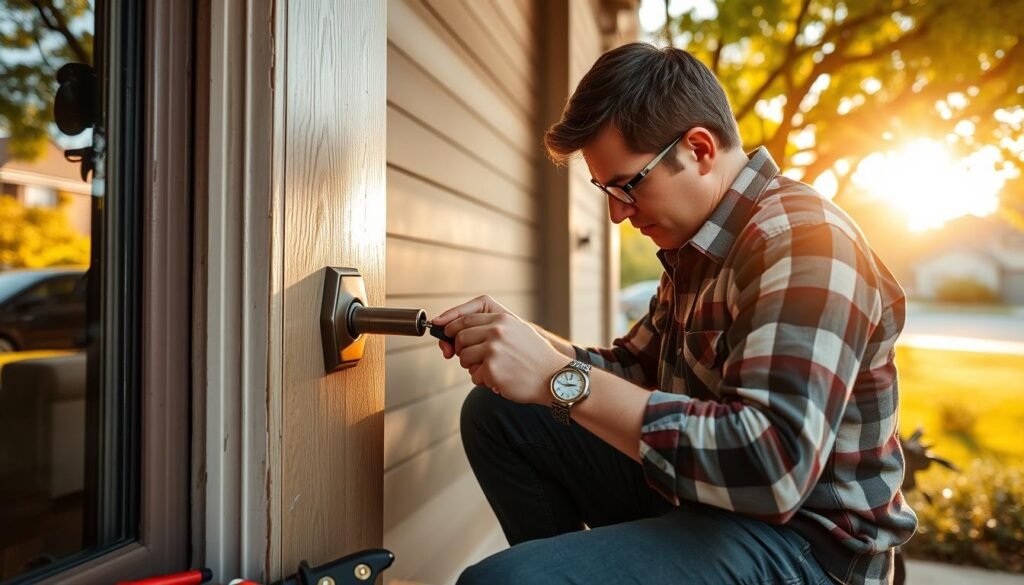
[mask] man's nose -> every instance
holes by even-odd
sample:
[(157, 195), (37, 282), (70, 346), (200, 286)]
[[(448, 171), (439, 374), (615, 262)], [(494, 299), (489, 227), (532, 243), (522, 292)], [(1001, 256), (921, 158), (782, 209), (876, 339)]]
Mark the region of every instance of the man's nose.
[(609, 215), (612, 222), (618, 224), (636, 214), (636, 209), (634, 205), (628, 204), (617, 199), (611, 196), (607, 196), (609, 209)]

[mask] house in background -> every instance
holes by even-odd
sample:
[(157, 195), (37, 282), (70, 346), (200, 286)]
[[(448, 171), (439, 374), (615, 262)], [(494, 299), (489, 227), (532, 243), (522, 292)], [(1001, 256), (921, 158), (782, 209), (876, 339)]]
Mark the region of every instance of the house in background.
[(1021, 231), (1013, 230), (1002, 234), (993, 244), (990, 252), (999, 262), (1001, 269), (1000, 279), (1001, 283), (1000, 291), (1004, 302), (1017, 305), (1024, 305), (1024, 235)]
[(2, 195), (13, 197), (26, 207), (57, 207), (62, 196), (68, 197), (65, 212), (71, 226), (82, 235), (90, 235), (90, 207), (91, 185), (80, 178), (80, 165), (65, 160), (61, 147), (51, 141), (47, 141), (42, 155), (36, 160), (26, 161), (11, 158), (8, 146), (9, 138), (0, 138), (0, 187)]
[(913, 273), (913, 295), (918, 298), (933, 300), (942, 286), (952, 280), (969, 280), (984, 286), (1004, 303), (1020, 305), (1024, 304), (1024, 234), (1005, 221), (995, 216), (981, 218), (970, 214), (950, 222), (933, 236), (926, 247), (920, 249), (911, 265)]

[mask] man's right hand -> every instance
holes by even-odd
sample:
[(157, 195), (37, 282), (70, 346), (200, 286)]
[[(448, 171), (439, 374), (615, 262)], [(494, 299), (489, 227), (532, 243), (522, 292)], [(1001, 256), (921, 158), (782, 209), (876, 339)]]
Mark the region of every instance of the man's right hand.
[[(514, 314), (488, 295), (482, 295), (460, 305), (451, 308), (430, 320), (433, 325), (445, 326), (456, 319), (474, 313)], [(455, 355), (455, 349), (453, 345), (444, 341), (439, 341), (438, 344), (444, 355), (445, 359), (449, 359)]]

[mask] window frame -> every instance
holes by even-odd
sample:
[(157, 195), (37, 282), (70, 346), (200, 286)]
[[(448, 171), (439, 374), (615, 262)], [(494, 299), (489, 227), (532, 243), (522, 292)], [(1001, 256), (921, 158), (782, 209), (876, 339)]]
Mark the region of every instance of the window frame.
[(124, 27), (135, 39), (122, 34), (111, 44), (112, 88), (107, 133), (108, 159), (120, 162), (106, 177), (108, 188), (136, 189), (143, 209), (135, 211), (141, 231), (135, 253), (128, 249), (127, 262), (135, 262), (141, 293), (138, 305), (139, 340), (129, 331), (119, 332), (123, 342), (138, 342), (137, 364), (104, 358), (117, 367), (120, 380), (135, 378), (140, 419), (138, 443), (125, 461), (137, 480), (122, 497), (135, 499), (137, 511), (136, 539), (84, 557), (89, 559), (69, 567), (55, 566), (55, 572), (33, 575), (26, 581), (82, 585), (132, 579), (183, 570), (188, 567), (190, 471), (190, 414), (191, 375), (190, 344), (192, 252), (191, 239), (193, 118), (194, 2), (110, 0), (107, 22), (96, 24), (112, 30), (121, 14), (139, 9), (144, 27)]

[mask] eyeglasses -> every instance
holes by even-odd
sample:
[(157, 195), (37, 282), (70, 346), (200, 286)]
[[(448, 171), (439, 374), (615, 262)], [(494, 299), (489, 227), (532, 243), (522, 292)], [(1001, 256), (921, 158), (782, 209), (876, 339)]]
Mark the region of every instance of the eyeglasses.
[(612, 184), (604, 185), (591, 177), (591, 183), (600, 189), (606, 194), (619, 200), (626, 204), (631, 205), (635, 203), (635, 198), (630, 194), (637, 186), (649, 173), (676, 145), (682, 138), (685, 133), (679, 135), (676, 139), (663, 150), (635, 176), (623, 185)]

